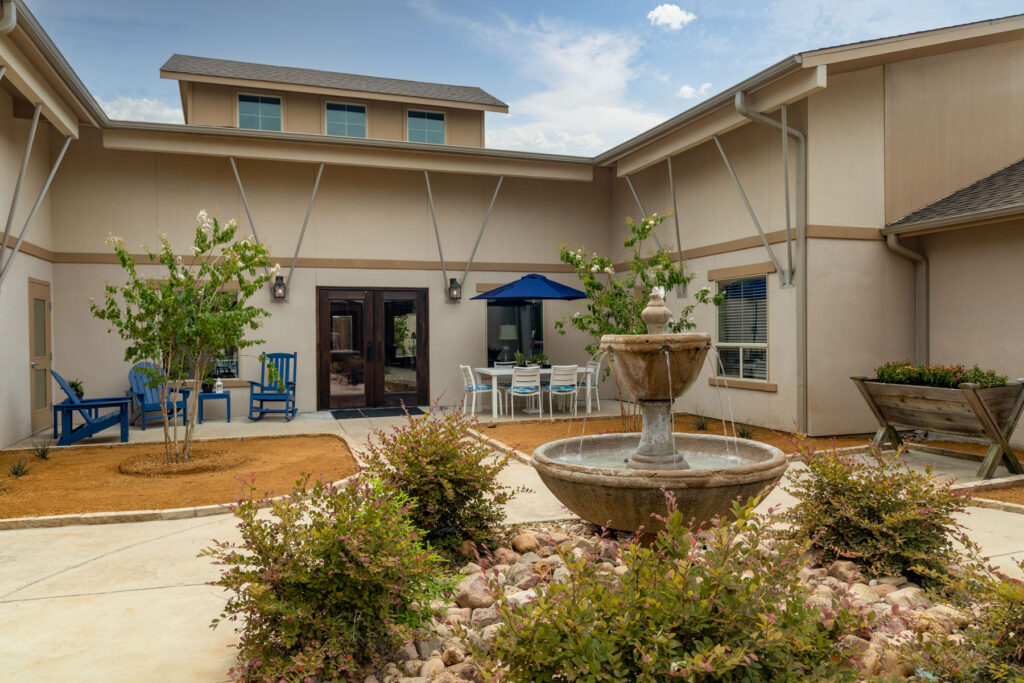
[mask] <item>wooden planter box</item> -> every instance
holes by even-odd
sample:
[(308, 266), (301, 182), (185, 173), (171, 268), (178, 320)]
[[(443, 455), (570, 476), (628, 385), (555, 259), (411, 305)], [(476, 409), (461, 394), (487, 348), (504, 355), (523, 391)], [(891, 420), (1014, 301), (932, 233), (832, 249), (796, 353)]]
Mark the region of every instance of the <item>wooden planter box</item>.
[(1024, 408), (1024, 385), (1019, 381), (998, 387), (981, 388), (976, 384), (965, 383), (956, 388), (947, 388), (883, 383), (864, 377), (851, 377), (879, 422), (880, 428), (872, 444), (879, 447), (887, 440), (897, 449), (904, 444), (893, 425), (898, 425), (942, 433), (986, 438), (991, 445), (979, 470), (979, 477), (991, 478), (1001, 459), (1007, 467), (1013, 474), (1023, 474), (1024, 470), (1008, 440)]

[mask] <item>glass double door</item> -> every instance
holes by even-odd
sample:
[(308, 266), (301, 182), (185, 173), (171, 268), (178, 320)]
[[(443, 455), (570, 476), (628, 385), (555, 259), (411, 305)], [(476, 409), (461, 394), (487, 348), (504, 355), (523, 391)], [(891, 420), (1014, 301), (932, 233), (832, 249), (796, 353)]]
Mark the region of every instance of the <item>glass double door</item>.
[(318, 409), (332, 409), (427, 404), (429, 395), (428, 377), (427, 300), (425, 289), (357, 289), (320, 287), (318, 293)]

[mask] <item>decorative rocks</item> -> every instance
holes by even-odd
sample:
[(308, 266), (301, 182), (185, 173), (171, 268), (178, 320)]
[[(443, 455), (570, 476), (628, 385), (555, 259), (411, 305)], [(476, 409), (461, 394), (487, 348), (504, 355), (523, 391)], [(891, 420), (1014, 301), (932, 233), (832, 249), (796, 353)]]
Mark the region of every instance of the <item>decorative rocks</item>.
[(521, 533), (514, 537), (511, 541), (512, 548), (519, 553), (526, 553), (537, 550), (540, 546), (537, 537), (532, 533)]
[(488, 593), (488, 585), (487, 580), (483, 573), (476, 573), (468, 576), (457, 586), (455, 603), (460, 607), (477, 609), (490, 606), (494, 601), (493, 597)]

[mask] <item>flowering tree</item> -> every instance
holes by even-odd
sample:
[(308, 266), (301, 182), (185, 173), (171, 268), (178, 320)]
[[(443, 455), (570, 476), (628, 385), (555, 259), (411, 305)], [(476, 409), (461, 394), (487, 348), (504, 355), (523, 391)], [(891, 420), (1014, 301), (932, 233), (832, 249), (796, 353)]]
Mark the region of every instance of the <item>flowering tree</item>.
[(124, 357), (127, 362), (151, 361), (159, 370), (141, 368), (152, 386), (159, 387), (167, 463), (189, 462), (199, 402), (191, 400), (181, 439), (173, 409), (168, 413), (168, 398), (191, 379), (195, 388), (201, 386), (214, 360), (233, 350), (260, 344), (262, 340), (245, 338), (246, 331), (258, 329), (260, 318), (270, 314), (265, 310), (245, 303), (279, 271), (279, 265), (270, 270), (267, 249), (250, 238), (236, 241), (237, 222), (233, 220), (222, 226), (204, 210), (198, 213), (191, 258), (185, 263), (181, 255), (175, 256), (167, 234), (160, 234), (160, 249), (156, 254), (145, 248), (149, 261), (167, 268), (164, 278), (145, 277), (138, 272), (136, 259), (125, 250), (123, 240), (110, 234), (107, 238), (128, 278), (123, 285), (106, 285), (104, 303), (98, 304), (92, 299), (89, 308), (95, 317), (108, 322), (128, 344)]
[[(594, 339), (584, 348), (592, 355), (598, 352), (600, 338), (607, 334), (646, 334), (647, 327), (641, 316), (654, 287), (662, 287), (667, 291), (676, 286), (689, 283), (693, 277), (684, 272), (682, 262), (673, 263), (670, 251), (663, 247), (644, 253), (644, 243), (653, 235), (656, 228), (666, 219), (665, 215), (654, 214), (637, 223), (628, 217), (626, 221), (631, 233), (622, 244), (632, 252), (626, 271), (617, 279), (612, 260), (594, 253), (589, 259), (583, 249), (572, 250), (565, 246), (560, 249), (560, 261), (573, 266), (587, 296), (586, 310), (572, 315), (555, 322), (555, 329), (564, 336), (566, 323), (588, 335)], [(697, 304), (720, 304), (722, 295), (713, 295), (706, 286), (695, 293), (693, 301), (684, 306), (677, 317), (669, 321), (666, 330), (672, 334), (696, 327), (690, 316)], [(625, 427), (636, 422), (635, 415), (628, 415), (619, 395)]]

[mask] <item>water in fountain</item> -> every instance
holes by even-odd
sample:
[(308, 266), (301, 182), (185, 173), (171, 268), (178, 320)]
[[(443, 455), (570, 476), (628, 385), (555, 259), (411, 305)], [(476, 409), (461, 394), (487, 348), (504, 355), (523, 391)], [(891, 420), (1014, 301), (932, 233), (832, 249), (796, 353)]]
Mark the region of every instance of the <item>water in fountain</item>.
[[(722, 385), (716, 385), (716, 396), (718, 401), (722, 425), (723, 436), (728, 437), (727, 425), (722, 401), (723, 389), (728, 389), (728, 379), (722, 376)], [(711, 372), (712, 376), (717, 376), (716, 367), (721, 367), (721, 361), (720, 356), (716, 347), (712, 347), (709, 351), (706, 362), (711, 363)], [(728, 412), (729, 418), (728, 423), (731, 427), (732, 439), (738, 439), (730, 393), (724, 393), (728, 408)], [(712, 350), (715, 355), (715, 361), (712, 361), (711, 356)], [(718, 365), (715, 365), (716, 360)]]

